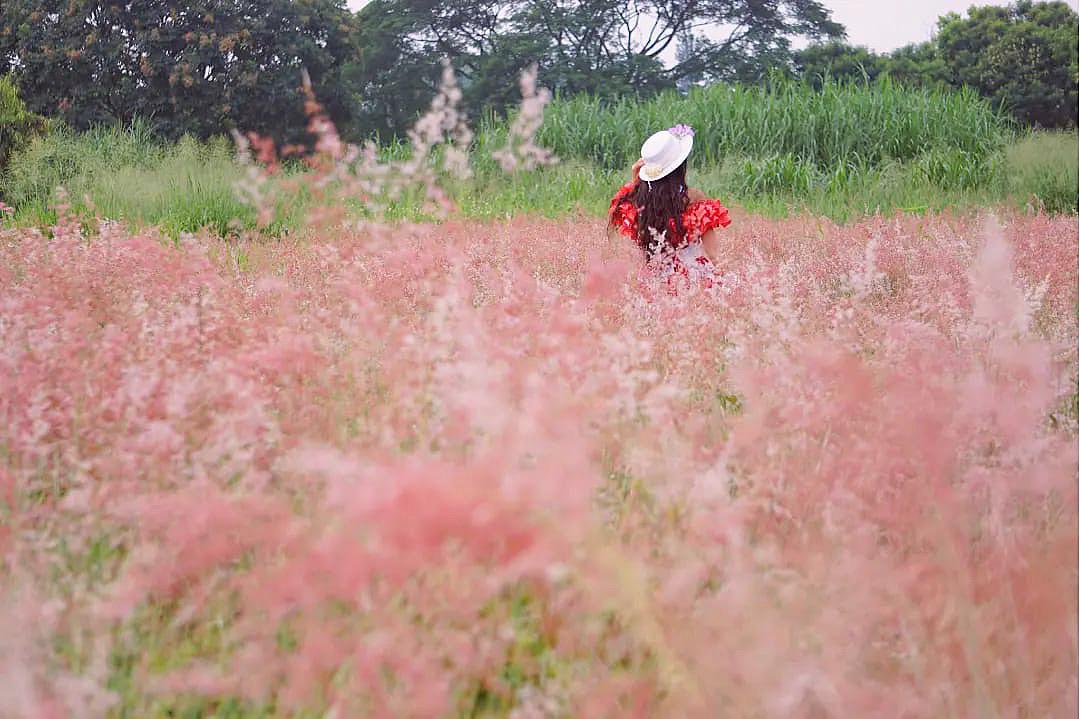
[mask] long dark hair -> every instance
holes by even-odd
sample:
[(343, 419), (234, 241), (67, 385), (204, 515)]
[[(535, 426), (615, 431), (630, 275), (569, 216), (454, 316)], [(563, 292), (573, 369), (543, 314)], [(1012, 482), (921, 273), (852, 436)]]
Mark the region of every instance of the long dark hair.
[[(690, 202), (686, 182), (687, 164), (685, 160), (674, 171), (656, 181), (648, 182), (641, 180), (635, 190), (628, 198), (637, 209), (637, 242), (649, 259), (659, 252), (677, 249), (685, 239), (685, 230), (682, 217)], [(659, 245), (658, 238), (660, 233), (664, 233)], [(672, 223), (676, 231), (672, 235)]]

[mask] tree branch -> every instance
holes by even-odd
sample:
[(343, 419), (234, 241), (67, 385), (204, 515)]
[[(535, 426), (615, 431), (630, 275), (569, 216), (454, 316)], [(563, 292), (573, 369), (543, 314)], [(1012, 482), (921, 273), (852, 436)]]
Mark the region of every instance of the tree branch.
[[(680, 12), (673, 18), (669, 17), (666, 29), (654, 41), (650, 32), (650, 42), (646, 42), (639, 54), (655, 58), (665, 50), (683, 27), (693, 16), (698, 7), (698, 3), (692, 0), (682, 5)], [(664, 15), (658, 10), (658, 19)]]

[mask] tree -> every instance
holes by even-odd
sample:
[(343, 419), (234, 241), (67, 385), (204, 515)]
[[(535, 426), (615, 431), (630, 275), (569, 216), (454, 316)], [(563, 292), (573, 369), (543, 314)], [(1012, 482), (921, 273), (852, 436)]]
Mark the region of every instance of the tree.
[(438, 64), (431, 58), (418, 54), (408, 37), (415, 24), (413, 19), (382, 0), (373, 0), (358, 13), (357, 22), (358, 29), (357, 44), (359, 49), (354, 58), (343, 66), (341, 76), (343, 85), (342, 90), (350, 99), (356, 124), (366, 133), (391, 137), (409, 125), (430, 98), (438, 79)]
[(519, 74), (542, 56), (543, 40), (516, 33), (506, 22), (508, 7), (503, 0), (452, 0), (446, 3), (429, 0), (372, 0), (357, 13), (357, 54), (343, 68), (343, 88), (356, 106), (355, 126), (358, 134), (376, 134), (386, 137), (402, 133), (429, 103), (437, 88), (443, 58), (451, 59), (465, 97), (465, 107), (475, 115), (488, 107), (500, 110), (517, 103)]
[(873, 80), (881, 74), (887, 63), (887, 58), (880, 56), (866, 48), (835, 42), (811, 45), (795, 53), (793, 58), (796, 74), (814, 86), (819, 88), (826, 78), (841, 80)]
[[(612, 82), (639, 94), (648, 94), (661, 87), (671, 87), (684, 78), (700, 77), (712, 81), (760, 81), (772, 67), (789, 62), (793, 38), (834, 39), (844, 37), (844, 27), (832, 21), (829, 11), (817, 0), (642, 0), (628, 3), (620, 0), (592, 0), (571, 4), (555, 0), (529, 0), (518, 24), (520, 31), (550, 38), (544, 69), (557, 80), (563, 80), (569, 69), (589, 77), (589, 90), (602, 91)], [(678, 41), (692, 43), (693, 52), (679, 55), (671, 66), (665, 66), (662, 60)]]
[(44, 132), (46, 128), (45, 118), (28, 111), (19, 96), (14, 83), (9, 76), (0, 76), (0, 173), (3, 172), (12, 154), (28, 143), (34, 135)]
[[(361, 117), (379, 130), (400, 131), (430, 97), (439, 58), (449, 57), (460, 77), (467, 107), (474, 115), (485, 110), (501, 111), (516, 101), (518, 74), (532, 63), (539, 65), (541, 83), (564, 96), (586, 91), (603, 96), (648, 96), (665, 89), (705, 80), (761, 80), (772, 65), (789, 61), (793, 37), (840, 38), (844, 32), (818, 0), (573, 0), (373, 0), (358, 15), (362, 36), (360, 57), (349, 72), (354, 81), (350, 91), (363, 108)], [(684, 48), (670, 66), (663, 63), (680, 45)]]
[(905, 85), (915, 87), (946, 87), (951, 85), (951, 75), (934, 42), (927, 42), (911, 44), (897, 49), (885, 58), (884, 68), (891, 78)]
[(306, 67), (320, 97), (340, 119), (348, 108), (336, 94), (341, 58), (350, 54), (351, 17), (341, 0), (202, 0), (165, 2), (89, 0), (4, 0), (0, 7), (0, 54), (16, 76), (22, 96), (33, 111), (60, 116), (75, 129), (115, 121), (127, 122), (137, 116), (150, 119), (158, 130), (171, 138), (188, 132), (203, 137), (233, 127), (255, 130), (289, 140), (303, 133), (304, 123), (300, 70)]
[(934, 43), (928, 42), (907, 45), (887, 54), (878, 54), (864, 47), (852, 46), (838, 41), (811, 45), (793, 55), (795, 75), (818, 88), (825, 77), (841, 80), (873, 80), (882, 75), (888, 74), (893, 80), (908, 86), (945, 87), (951, 85), (951, 76)]
[[(694, 36), (692, 32), (684, 30), (679, 35), (676, 47), (676, 62), (681, 63), (693, 58), (696, 53)], [(688, 91), (691, 85), (702, 82), (704, 78), (699, 72), (692, 75), (685, 75), (677, 80), (676, 85), (679, 91), (684, 93)]]
[(966, 84), (1010, 110), (1022, 122), (1043, 127), (1074, 127), (1077, 123), (1078, 80), (1078, 15), (1064, 2), (1031, 2), (1026, 0), (1007, 7), (972, 7), (965, 18), (953, 12), (939, 19), (937, 43), (942, 58), (957, 85)]

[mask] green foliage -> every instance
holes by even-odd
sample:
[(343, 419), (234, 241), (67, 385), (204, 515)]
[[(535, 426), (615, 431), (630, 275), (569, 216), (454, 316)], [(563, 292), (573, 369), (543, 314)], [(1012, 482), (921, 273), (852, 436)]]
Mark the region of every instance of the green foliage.
[[(759, 81), (772, 67), (788, 63), (792, 38), (837, 38), (844, 32), (818, 0), (781, 0), (765, 3), (749, 0), (646, 2), (628, 4), (620, 0), (591, 0), (566, 4), (557, 0), (488, 0), (442, 4), (419, 0), (373, 0), (358, 13), (361, 51), (345, 72), (349, 94), (359, 103), (358, 127), (372, 129), (384, 137), (401, 134), (430, 99), (440, 57), (449, 57), (460, 75), (467, 108), (476, 117), (491, 109), (499, 113), (517, 101), (518, 75), (532, 62), (539, 66), (541, 84), (566, 97), (581, 93), (610, 98), (622, 96), (647, 97), (690, 80)], [(643, 41), (626, 33), (627, 26), (654, 24), (652, 33)], [(709, 24), (724, 25), (731, 33), (718, 40), (697, 29)], [(673, 65), (665, 66), (660, 57), (691, 42), (693, 52), (679, 52)]]
[(933, 186), (943, 189), (973, 189), (987, 185), (998, 176), (1000, 155), (977, 155), (958, 148), (930, 150), (915, 160), (915, 167), (922, 177)]
[(125, 127), (99, 127), (84, 133), (77, 133), (63, 126), (46, 136), (38, 138), (22, 151), (14, 156), (3, 179), (3, 192), (18, 208), (39, 199), (49, 199), (57, 187), (64, 186), (77, 192), (79, 186), (70, 184), (77, 178), (84, 182), (100, 175), (107, 175), (122, 167), (151, 167), (160, 159), (164, 147), (146, 122), (136, 121)]
[[(1066, 128), (1077, 123), (1077, 15), (1064, 3), (1019, 1), (1008, 7), (971, 8), (967, 16), (945, 15), (935, 40), (881, 55), (840, 42), (845, 32), (819, 0), (723, 0), (626, 3), (620, 0), (563, 3), (558, 0), (474, 0), (441, 4), (423, 0), (371, 0), (354, 17), (340, 0), (241, 0), (231, 3), (209, 2), (103, 4), (95, 0), (6, 0), (0, 4), (0, 72), (10, 71), (30, 112), (59, 117), (76, 129), (149, 117), (156, 131), (173, 140), (187, 133), (202, 139), (235, 127), (294, 142), (306, 139), (300, 69), (307, 68), (319, 98), (346, 139), (400, 137), (431, 100), (443, 56), (453, 61), (470, 115), (501, 114), (517, 100), (517, 79), (523, 68), (537, 62), (542, 83), (567, 99), (582, 93), (611, 102), (622, 96), (641, 100), (668, 91), (716, 81), (756, 84), (792, 72), (817, 88), (827, 79), (866, 81), (886, 74), (905, 86), (936, 88), (970, 86), (1029, 125)], [(625, 29), (645, 23), (653, 29), (643, 41)], [(825, 42), (793, 53), (795, 37)], [(725, 28), (726, 37), (699, 31), (707, 25)]]
[(818, 180), (819, 174), (814, 166), (791, 154), (786, 154), (761, 160), (746, 160), (742, 165), (738, 190), (740, 195), (766, 195), (778, 193), (791, 193), (797, 195), (806, 195)]
[(16, 209), (16, 221), (46, 224), (54, 220), (59, 188), (63, 187), (73, 210), (86, 216), (96, 213), (108, 218), (123, 218), (136, 223), (161, 225), (170, 235), (207, 228), (224, 235), (235, 225), (254, 226), (254, 211), (237, 198), (233, 185), (244, 175), (235, 163), (231, 144), (221, 138), (202, 144), (187, 136), (177, 143), (162, 143), (145, 122), (136, 122), (126, 127), (98, 128), (80, 134), (63, 128), (45, 137), (36, 138), (22, 151), (14, 155), (0, 188)]
[(1022, 201), (1053, 214), (1076, 214), (1078, 210), (1078, 187), (1080, 183), (1080, 143), (1076, 132), (1066, 133), (1041, 133), (1031, 134), (1009, 148), (1006, 154), (1006, 161), (1008, 166), (1009, 192)]
[(45, 131), (46, 127), (44, 118), (28, 111), (23, 103), (11, 78), (7, 76), (0, 76), (0, 174), (4, 170), (12, 154), (26, 145), (32, 137)]
[[(907, 163), (890, 162), (878, 167), (844, 162), (823, 170), (788, 156), (765, 158), (730, 157), (715, 165), (705, 165), (691, 159), (690, 184), (736, 208), (776, 218), (804, 212), (843, 222), (870, 214), (900, 211), (917, 213), (949, 209), (967, 210), (990, 206), (1041, 208), (1053, 213), (1075, 213), (1075, 209), (1042, 201), (1048, 186), (1064, 193), (1068, 180), (1056, 167), (1061, 161), (1041, 147), (1026, 152), (1030, 161), (1029, 178), (1015, 176), (1019, 169), (998, 154), (975, 172), (957, 168), (958, 178), (938, 175), (938, 185), (929, 181), (922, 167), (923, 157)], [(573, 161), (508, 180), (484, 174), (474, 182), (453, 188), (453, 195), (462, 212), (468, 216), (502, 219), (525, 211), (554, 217), (578, 212), (602, 217), (615, 189), (627, 180), (627, 168), (606, 171), (589, 162)], [(1038, 188), (1034, 179), (1042, 175), (1057, 179)], [(410, 216), (408, 207), (400, 207), (398, 217)], [(1036, 201), (1036, 192), (1044, 193)]]
[(913, 44), (902, 47), (890, 54), (878, 54), (864, 47), (853, 46), (839, 41), (811, 45), (794, 54), (795, 75), (815, 87), (821, 87), (826, 78), (841, 81), (871, 81), (885, 74), (902, 85), (915, 88), (924, 87), (940, 89), (950, 88), (951, 75), (934, 43), (928, 42)]
[(439, 73), (437, 58), (413, 55), (413, 48), (406, 40), (406, 33), (417, 23), (408, 13), (400, 12), (397, 6), (384, 0), (371, 0), (358, 14), (358, 46), (364, 49), (341, 69), (342, 92), (350, 98), (358, 127), (366, 133), (387, 141), (410, 125), (429, 103), (436, 90)]
[[(699, 148), (692, 157), (690, 181), (709, 195), (721, 198), (728, 204), (772, 216), (804, 211), (843, 220), (880, 212), (967, 208), (1003, 204), (1074, 215), (1077, 210), (1077, 135), (1040, 133), (1024, 137), (1001, 152), (972, 153), (947, 145), (945, 138), (903, 162), (891, 158), (870, 164), (852, 153), (847, 161), (837, 159), (822, 165), (789, 152), (755, 155), (751, 143), (718, 159), (708, 159), (708, 139), (698, 134)], [(244, 176), (225, 140), (201, 144), (189, 138), (177, 143), (163, 143), (142, 123), (123, 129), (97, 129), (82, 134), (64, 130), (35, 140), (15, 156), (2, 189), (11, 199), (19, 223), (47, 225), (55, 220), (56, 187), (65, 186), (73, 209), (85, 217), (99, 216), (161, 226), (172, 236), (206, 227), (220, 234), (254, 226), (254, 211), (237, 199), (233, 184)], [(505, 126), (490, 126), (476, 138), (473, 154), (474, 179), (449, 185), (452, 198), (464, 216), (501, 219), (529, 212), (554, 217), (570, 214), (603, 215), (614, 190), (625, 181), (629, 162), (606, 168), (588, 159), (569, 158), (552, 168), (506, 177), (490, 158), (490, 151), (505, 140)], [(279, 207), (278, 222), (267, 230), (271, 235), (300, 227), (307, 198), (288, 195)], [(389, 208), (389, 219), (431, 219), (418, 214), (421, 196), (408, 193)], [(408, 148), (396, 143), (383, 148), (384, 156), (404, 157)]]
[(302, 137), (305, 125), (300, 67), (308, 69), (319, 97), (327, 103), (338, 121), (346, 120), (337, 92), (340, 61), (350, 53), (350, 17), (341, 0), (239, 0), (227, 4), (202, 0), (178, 3), (103, 3), (96, 0), (5, 0), (0, 5), (0, 58), (10, 61), (23, 97), (32, 111), (60, 117), (77, 130), (115, 122), (129, 123), (136, 117), (151, 118), (156, 131), (174, 139), (188, 133), (204, 138), (235, 126), (285, 139)]
[(815, 88), (820, 88), (827, 79), (842, 80), (875, 80), (885, 68), (884, 58), (863, 47), (855, 47), (839, 41), (811, 45), (795, 53), (793, 58), (796, 74)]
[(900, 48), (885, 57), (884, 70), (896, 81), (909, 87), (935, 87), (941, 89), (951, 87), (950, 81), (951, 77), (949, 69), (942, 58), (934, 42), (930, 41), (908, 45)]
[(546, 113), (539, 140), (561, 157), (583, 159), (611, 169), (629, 166), (636, 157), (643, 137), (681, 121), (695, 126), (695, 162), (712, 167), (731, 157), (771, 158), (789, 155), (829, 173), (839, 164), (878, 167), (892, 161), (909, 161), (935, 148), (957, 148), (978, 158), (1001, 150), (1009, 136), (1007, 121), (974, 93), (905, 88), (885, 78), (868, 87), (827, 80), (819, 91), (798, 82), (779, 82), (767, 87), (717, 85), (694, 89), (686, 96), (667, 92), (645, 103), (627, 99), (611, 102), (583, 95), (551, 104)]
[(1078, 82), (1078, 16), (1065, 2), (1032, 2), (1024, 0), (1007, 7), (971, 7), (966, 18), (953, 13), (940, 18), (937, 40), (940, 53), (952, 72), (954, 84), (965, 84), (978, 89), (983, 95), (1008, 108), (1024, 123), (1044, 127), (1075, 127), (1077, 122)]
[[(879, 165), (837, 162), (823, 169), (784, 155), (761, 158), (734, 155), (715, 163), (704, 163), (696, 154), (691, 158), (690, 184), (731, 206), (773, 217), (805, 212), (845, 222), (870, 214), (900, 211), (917, 213), (949, 209), (970, 210), (991, 206), (1044, 211), (1053, 214), (1077, 214), (1078, 146), (1076, 133), (1036, 133), (1007, 146), (1005, 151), (989, 154), (969, 167), (959, 161), (962, 154), (943, 147), (904, 162), (889, 161)], [(523, 212), (523, 208), (552, 217), (577, 212), (598, 216), (605, 214), (613, 191), (627, 179), (628, 167), (606, 170), (587, 162), (573, 161), (505, 181), (483, 173), (476, 184), (455, 188), (454, 196), (465, 215), (500, 218)]]
[(818, 84), (824, 76), (842, 80), (872, 79), (885, 73), (901, 84), (913, 87), (971, 87), (998, 107), (1003, 107), (1023, 124), (1042, 127), (1075, 127), (1077, 122), (1078, 15), (1063, 2), (1032, 2), (1024, 0), (1009, 6), (972, 7), (965, 18), (953, 12), (939, 18), (939, 31), (933, 41), (903, 47), (888, 55), (877, 55), (867, 50), (836, 42), (809, 46), (795, 55), (796, 74), (812, 84)]

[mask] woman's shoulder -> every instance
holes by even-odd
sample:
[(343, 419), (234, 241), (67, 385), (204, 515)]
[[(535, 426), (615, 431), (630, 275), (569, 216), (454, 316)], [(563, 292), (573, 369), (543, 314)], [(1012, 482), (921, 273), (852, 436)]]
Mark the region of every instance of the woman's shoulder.
[(693, 190), (688, 192), (691, 200), (684, 214), (684, 223), (691, 229), (703, 233), (718, 227), (725, 228), (731, 224), (728, 208), (723, 205), (719, 200), (707, 197), (699, 191)]
[(612, 199), (610, 205), (613, 208), (629, 200), (632, 193), (636, 188), (637, 183), (634, 180), (621, 186)]

